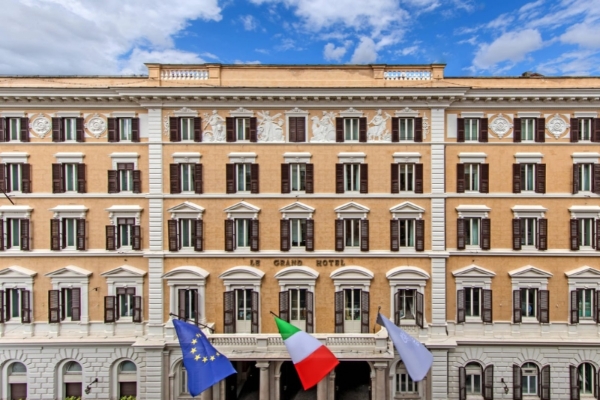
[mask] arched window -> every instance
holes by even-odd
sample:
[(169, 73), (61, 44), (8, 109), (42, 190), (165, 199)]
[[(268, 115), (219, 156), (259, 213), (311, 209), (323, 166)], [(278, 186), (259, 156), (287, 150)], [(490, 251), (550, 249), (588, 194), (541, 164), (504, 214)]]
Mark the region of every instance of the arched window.
[(180, 363), (179, 370), (179, 376), (178, 395), (181, 396), (189, 396), (187, 378), (187, 372), (183, 364), (184, 363)]
[(83, 379), (82, 368), (80, 364), (74, 361), (69, 361), (71, 362), (66, 363), (63, 369), (63, 373), (64, 391), (63, 393), (65, 397), (69, 397), (73, 396), (77, 397), (81, 397), (83, 393), (82, 387), (83, 383)]
[(582, 395), (594, 395), (595, 375), (595, 369), (593, 365), (589, 363), (584, 363), (578, 366), (578, 381), (579, 393)]
[(466, 392), (467, 396), (472, 395), (481, 395), (482, 391), (482, 370), (481, 366), (477, 363), (468, 363), (465, 368), (465, 374), (466, 378), (465, 382)]
[(539, 371), (537, 365), (533, 363), (525, 363), (522, 367), (522, 395), (538, 395), (538, 379)]
[(404, 363), (399, 362), (396, 368), (395, 382), (395, 391), (397, 395), (401, 395), (418, 394), (419, 391), (418, 386), (418, 382), (414, 382), (409, 375), (405, 367)]
[(27, 370), (25, 365), (19, 362), (15, 362), (9, 366), (8, 372), (9, 394), (9, 399), (14, 400), (23, 399), (27, 398)]
[(126, 396), (137, 396), (137, 368), (135, 364), (131, 361), (123, 361), (119, 366), (118, 370), (118, 374), (117, 378), (118, 382), (119, 398), (122, 398)]

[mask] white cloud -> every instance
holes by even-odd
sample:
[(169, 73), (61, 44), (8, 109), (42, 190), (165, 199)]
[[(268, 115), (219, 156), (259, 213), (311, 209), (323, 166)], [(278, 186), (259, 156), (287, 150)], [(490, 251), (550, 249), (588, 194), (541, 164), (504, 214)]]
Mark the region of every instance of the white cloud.
[(418, 51), (419, 47), (419, 46), (414, 45), (403, 49), (399, 51), (399, 54), (403, 56), (411, 55), (416, 53)]
[(235, 64), (245, 64), (252, 65), (261, 64), (261, 61), (258, 60), (250, 61), (235, 60), (234, 63)]
[(252, 31), (256, 29), (258, 25), (258, 24), (255, 18), (251, 15), (244, 15), (246, 16), (241, 16), (240, 19), (245, 30), (248, 31)]
[(359, 64), (374, 63), (377, 58), (377, 47), (375, 43), (371, 38), (367, 37), (362, 37), (360, 42), (356, 48), (353, 54), (351, 59), (351, 63), (355, 64)]
[(174, 49), (174, 36), (186, 28), (190, 21), (197, 19), (220, 21), (221, 11), (217, 0), (172, 0), (167, 2), (159, 0), (109, 0), (97, 1), (75, 0), (14, 0), (2, 3), (3, 20), (0, 26), (0, 73), (14, 74), (113, 74), (128, 71), (140, 71), (140, 67), (134, 66), (132, 62), (153, 61), (148, 59), (140, 60), (140, 56), (150, 56), (170, 62), (182, 62), (186, 60), (200, 60), (196, 55)]
[(459, 41), (457, 44), (469, 44), (475, 46), (477, 43), (478, 36), (472, 36), (471, 38)]
[(600, 48), (600, 25), (593, 25), (585, 23), (580, 23), (570, 27), (560, 38), (561, 41), (565, 43), (574, 44), (589, 48)]
[(521, 7), (519, 8), (518, 12), (521, 13), (525, 13), (531, 10), (533, 10), (537, 8), (543, 4), (544, 2), (544, 0), (538, 0), (533, 2), (527, 3)]
[(179, 64), (200, 64), (206, 62), (196, 54), (175, 49), (159, 50), (150, 51), (142, 50), (135, 48), (126, 61), (122, 63), (119, 72), (125, 74), (144, 74), (148, 71), (143, 63), (156, 63)]
[(328, 61), (340, 61), (342, 57), (346, 54), (347, 49), (343, 46), (336, 47), (333, 43), (328, 43), (324, 46), (323, 55), (324, 59)]
[(489, 69), (504, 61), (518, 62), (524, 59), (527, 54), (533, 51), (540, 49), (543, 45), (541, 34), (536, 30), (530, 29), (527, 29), (515, 32), (508, 32), (502, 35), (490, 44), (482, 44), (479, 48), (473, 61), (474, 66), (480, 69)]

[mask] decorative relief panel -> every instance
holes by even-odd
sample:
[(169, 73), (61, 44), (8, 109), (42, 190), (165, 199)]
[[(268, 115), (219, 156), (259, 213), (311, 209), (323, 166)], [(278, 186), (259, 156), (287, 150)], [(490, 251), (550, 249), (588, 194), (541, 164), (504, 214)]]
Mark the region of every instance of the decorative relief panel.
[(39, 114), (34, 116), (30, 123), (30, 129), (35, 135), (41, 139), (44, 139), (51, 130), (51, 119), (47, 116), (43, 114)]
[(309, 142), (335, 142), (335, 122), (336, 114), (332, 112), (323, 111), (323, 115), (320, 119), (317, 115), (310, 118), (312, 123), (311, 130), (313, 135)]
[(367, 141), (372, 142), (391, 142), (391, 134), (387, 128), (387, 121), (392, 118), (386, 111), (384, 116), (382, 115), (382, 111), (383, 110), (379, 109), (373, 118), (368, 124), (369, 126), (367, 132)]
[(284, 122), (280, 113), (271, 116), (269, 111), (263, 111), (261, 112), (257, 112), (258, 118), (257, 134), (259, 142), (285, 142), (284, 136), (283, 127)]
[(546, 129), (553, 135), (555, 139), (557, 139), (564, 134), (569, 126), (567, 122), (563, 117), (558, 114), (554, 114), (546, 124)]
[(173, 112), (172, 111), (168, 111), (163, 114), (163, 135), (168, 137), (170, 132), (170, 117), (173, 116)]
[(502, 114), (500, 114), (493, 119), (492, 119), (489, 125), (490, 130), (495, 133), (498, 138), (501, 139), (513, 128), (513, 124), (511, 122), (507, 117)]
[(88, 118), (85, 124), (85, 127), (88, 133), (93, 137), (97, 139), (101, 137), (106, 131), (107, 127), (106, 119), (98, 114), (95, 114)]
[[(226, 142), (226, 136), (225, 119), (218, 114), (217, 110), (213, 110), (212, 114), (204, 113), (203, 142)], [(210, 130), (206, 129), (210, 126)]]

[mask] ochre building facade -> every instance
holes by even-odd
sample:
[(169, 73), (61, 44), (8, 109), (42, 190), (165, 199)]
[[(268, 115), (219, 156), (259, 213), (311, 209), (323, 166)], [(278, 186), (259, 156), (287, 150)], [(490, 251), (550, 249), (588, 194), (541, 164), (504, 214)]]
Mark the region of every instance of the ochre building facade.
[[(529, 76), (514, 78), (444, 78), (444, 65), (294, 66), (167, 65), (149, 64), (147, 77), (4, 77), (0, 83), (0, 202), (0, 399), (61, 399), (72, 396), (88, 399), (187, 399), (186, 374), (171, 320), (174, 316), (201, 324), (213, 344), (233, 361), (238, 373), (201, 395), (204, 400), (259, 399), (432, 399), (578, 399), (600, 395), (600, 263), (600, 79)], [(270, 312), (315, 335), (340, 358), (340, 365), (314, 389), (304, 394)], [(433, 367), (424, 381), (413, 382), (376, 317), (379, 310), (424, 344), (434, 355)]]

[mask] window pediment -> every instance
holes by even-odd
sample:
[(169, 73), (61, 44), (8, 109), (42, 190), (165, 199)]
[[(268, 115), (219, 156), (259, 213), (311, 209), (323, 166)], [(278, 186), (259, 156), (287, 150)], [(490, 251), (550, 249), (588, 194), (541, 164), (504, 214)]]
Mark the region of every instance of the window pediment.
[(515, 205), (512, 209), (515, 218), (544, 218), (545, 213), (547, 212), (547, 208), (541, 206), (529, 205), (521, 206), (523, 205)]
[(394, 162), (397, 163), (420, 163), (421, 158), (421, 154), (417, 152), (395, 152), (393, 155)]
[(461, 163), (485, 163), (487, 156), (487, 154), (482, 152), (478, 152), (476, 153), (459, 153), (458, 156), (459, 158)]
[(304, 116), (308, 116), (309, 112), (298, 108), (299, 107), (297, 107), (293, 109), (288, 111), (284, 111), (287, 116), (295, 117)]
[(352, 117), (356, 118), (363, 117), (364, 113), (351, 107), (346, 110), (342, 111), (339, 112), (340, 117), (344, 117), (349, 118), (347, 117)]
[(571, 214), (571, 218), (600, 218), (600, 206), (573, 206), (568, 209)]
[(199, 281), (197, 280), (205, 281), (208, 276), (209, 276), (209, 272), (200, 267), (192, 266), (182, 266), (174, 269), (164, 274), (163, 274), (162, 278), (172, 282)]
[(319, 275), (319, 272), (309, 267), (303, 266), (295, 266), (282, 269), (275, 274), (275, 277), (279, 282), (281, 288), (288, 286), (292, 287), (297, 286), (309, 286), (313, 292), (315, 283), (315, 282)]
[(313, 214), (315, 210), (314, 208), (300, 202), (296, 202), (284, 207), (279, 210), (282, 214), (282, 219), (295, 218), (303, 218), (312, 219)]
[(514, 279), (515, 278), (526, 279), (530, 278), (531, 279), (538, 279), (542, 278), (547, 279), (553, 276), (553, 274), (532, 266), (528, 265), (508, 272), (509, 276)]
[(459, 218), (487, 218), (489, 213), (491, 210), (490, 208), (484, 205), (459, 205), (456, 209)]
[(231, 286), (242, 287), (254, 287), (254, 290), (259, 291), (260, 287), (260, 283), (264, 275), (264, 272), (253, 267), (247, 266), (239, 266), (228, 269), (218, 277), (223, 280), (227, 290), (231, 290)]
[(412, 282), (419, 283), (430, 279), (430, 275), (425, 271), (417, 267), (409, 266), (400, 266), (394, 268), (390, 270), (386, 273), (386, 278), (390, 281), (390, 285), (394, 285), (402, 283)]
[(415, 118), (419, 116), (419, 111), (413, 110), (408, 107), (405, 108), (405, 109), (398, 111), (395, 112), (395, 117), (410, 117)]
[(70, 265), (52, 272), (46, 274), (45, 276), (54, 279), (76, 279), (87, 278), (92, 275), (92, 272), (82, 268), (75, 266)]
[(391, 208), (390, 207), (390, 211), (393, 219), (399, 219), (403, 218), (410, 219), (422, 219), (422, 215), (425, 211), (425, 209), (414, 204), (410, 202), (404, 202)]
[(80, 218), (85, 219), (88, 208), (82, 205), (60, 205), (48, 210), (54, 212), (54, 218)]
[(342, 153), (338, 153), (338, 159), (339, 163), (364, 163), (366, 158), (366, 154), (363, 152), (340, 152)]
[(485, 277), (492, 278), (497, 275), (491, 271), (481, 267), (474, 264), (470, 265), (462, 268), (452, 272), (455, 277)]
[(182, 163), (199, 163), (201, 158), (201, 154), (197, 152), (178, 152), (172, 154), (173, 162), (177, 164)]
[(23, 206), (19, 205), (13, 206), (3, 205), (5, 206), (0, 206), (0, 218), (17, 218), (26, 219), (30, 218), (31, 213), (34, 209), (28, 206)]
[(3, 163), (27, 163), (27, 160), (29, 156), (29, 154), (25, 152), (1, 152), (0, 155), (0, 161)]
[(138, 169), (138, 162), (139, 154), (131, 152), (125, 152), (121, 153), (116, 152), (110, 154), (112, 161), (112, 168), (116, 170), (118, 163), (134, 163), (134, 169)]
[(85, 156), (84, 153), (80, 152), (60, 152), (55, 154), (54, 155), (57, 163), (82, 163)]
[(227, 218), (258, 218), (258, 214), (261, 209), (253, 205), (244, 201), (242, 201), (231, 206), (223, 210), (227, 213)]
[(367, 215), (370, 211), (370, 209), (358, 203), (354, 202), (350, 202), (342, 205), (333, 210), (338, 214), (337, 217), (338, 219), (345, 218), (361, 218), (366, 219)]
[(543, 157), (542, 153), (536, 152), (538, 153), (516, 153), (514, 156), (516, 163), (522, 164), (527, 163), (531, 163), (536, 164), (541, 163)]
[(572, 270), (565, 272), (565, 275), (569, 278), (581, 278), (596, 279), (600, 279), (600, 270), (587, 266), (582, 266), (582, 267)]
[(109, 207), (105, 210), (109, 212), (109, 217), (111, 224), (115, 224), (117, 218), (136, 218), (136, 224), (139, 225), (140, 223), (140, 215), (143, 209), (143, 208), (137, 205), (117, 205)]
[(10, 266), (0, 271), (0, 280), (10, 279), (33, 278), (38, 273), (31, 270), (23, 267), (17, 266)]
[(171, 219), (185, 218), (189, 218), (202, 219), (202, 215), (205, 210), (204, 208), (194, 203), (185, 201), (187, 202), (182, 203), (167, 210), (167, 211), (171, 213)]
[(231, 117), (252, 117), (254, 116), (254, 112), (246, 109), (242, 107), (238, 108), (238, 109), (230, 111), (229, 113)]
[(174, 115), (177, 117), (198, 117), (198, 112), (189, 108), (185, 107), (182, 108), (174, 111)]
[(334, 282), (337, 291), (342, 286), (363, 286), (365, 290), (368, 290), (370, 283), (374, 276), (374, 274), (369, 270), (363, 267), (357, 266), (349, 266), (345, 267), (339, 268), (331, 272), (330, 277)]
[(311, 157), (312, 157), (311, 153), (307, 152), (287, 152), (283, 155), (285, 163), (310, 163)]
[(101, 273), (101, 275), (108, 279), (109, 277), (118, 279), (121, 278), (137, 278), (146, 276), (146, 271), (142, 270), (138, 268), (127, 265), (124, 265), (117, 268)]
[(256, 162), (257, 154), (253, 152), (233, 152), (228, 155), (230, 164), (231, 163), (254, 163)]

